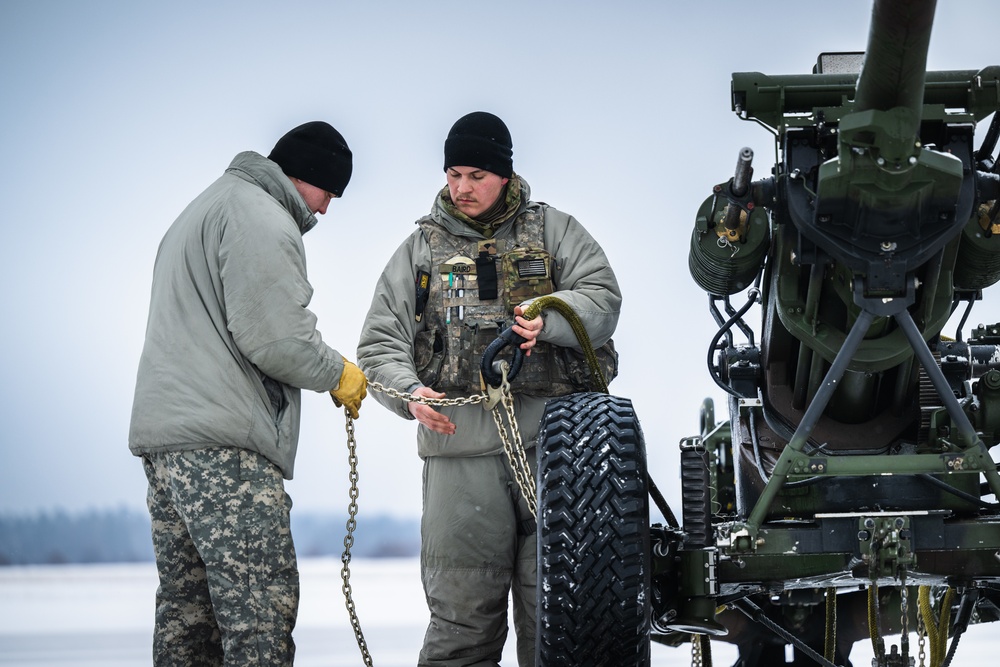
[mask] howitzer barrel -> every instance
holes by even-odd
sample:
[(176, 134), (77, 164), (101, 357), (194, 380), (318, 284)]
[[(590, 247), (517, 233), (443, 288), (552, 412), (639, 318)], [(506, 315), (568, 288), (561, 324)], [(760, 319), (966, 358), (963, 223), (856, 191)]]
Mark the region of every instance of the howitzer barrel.
[(855, 111), (865, 111), (871, 109), (886, 111), (898, 107), (912, 109), (919, 117), (923, 102), (926, 64), (936, 0), (878, 0), (874, 3), (865, 61), (857, 86)]

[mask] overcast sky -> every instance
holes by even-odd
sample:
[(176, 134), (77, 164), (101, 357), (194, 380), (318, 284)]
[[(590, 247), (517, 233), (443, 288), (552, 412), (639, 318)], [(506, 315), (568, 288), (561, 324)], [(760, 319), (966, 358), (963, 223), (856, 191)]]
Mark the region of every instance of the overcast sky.
[[(0, 0), (0, 140), (4, 161), (0, 190), (0, 380), (0, 513), (144, 506), (146, 482), (139, 462), (126, 448), (136, 366), (143, 341), (153, 260), (161, 235), (187, 203), (221, 174), (236, 153), (247, 149), (267, 154), (279, 135), (304, 121), (324, 119), (342, 131), (355, 155), (354, 179), (305, 239), (316, 314), (325, 339), (351, 360), (377, 276), (443, 184), (442, 145), (451, 123), (471, 110), (489, 110), (506, 120), (514, 139), (514, 169), (530, 183), (533, 197), (575, 215), (605, 247), (625, 293), (617, 340), (622, 370), (611, 392), (633, 399), (645, 433), (653, 477), (677, 510), (677, 441), (697, 432), (699, 406), (705, 396), (722, 398), (705, 370), (706, 349), (714, 329), (705, 298), (687, 274), (687, 248), (695, 213), (713, 185), (729, 178), (742, 145), (755, 149), (757, 176), (767, 174), (774, 159), (770, 134), (730, 112), (731, 72), (808, 73), (820, 51), (864, 50), (870, 15), (870, 2), (713, 2), (508, 0), (504, 3), (379, 1), (191, 2)], [(368, 400), (357, 424), (362, 512), (419, 516), (421, 464), (415, 453), (414, 426)], [(344, 417), (326, 395), (306, 394), (296, 478), (287, 485), (298, 510), (344, 511), (348, 500)], [(928, 59), (931, 69), (977, 69), (1000, 62), (994, 31), (980, 29), (995, 17), (994, 1), (940, 1)], [(988, 297), (971, 319), (1000, 321), (1000, 308)]]

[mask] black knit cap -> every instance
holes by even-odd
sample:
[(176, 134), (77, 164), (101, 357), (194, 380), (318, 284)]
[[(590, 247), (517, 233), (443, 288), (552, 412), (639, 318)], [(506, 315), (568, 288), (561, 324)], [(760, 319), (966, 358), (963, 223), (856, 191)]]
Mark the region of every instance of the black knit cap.
[(267, 157), (278, 164), (287, 176), (297, 178), (309, 184), (338, 196), (342, 195), (352, 175), (352, 153), (342, 135), (328, 123), (321, 121), (312, 121), (298, 126), (281, 137)]
[(461, 117), (452, 127), (445, 142), (444, 149), (444, 169), (455, 166), (474, 167), (485, 170), (509, 179), (513, 175), (512, 160), (512, 141), (508, 128), (500, 118), (487, 112), (474, 112)]

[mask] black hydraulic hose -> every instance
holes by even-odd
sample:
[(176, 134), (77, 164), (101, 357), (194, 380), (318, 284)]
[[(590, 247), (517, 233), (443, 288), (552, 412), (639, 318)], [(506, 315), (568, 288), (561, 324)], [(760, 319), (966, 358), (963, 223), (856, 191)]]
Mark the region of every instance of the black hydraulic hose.
[(714, 359), (714, 354), (721, 339), (737, 321), (741, 319), (746, 312), (757, 302), (757, 298), (760, 294), (759, 289), (756, 287), (749, 289), (747, 302), (728, 319), (722, 326), (713, 338), (708, 349), (707, 362), (709, 372), (715, 382), (724, 392), (737, 398), (745, 398), (723, 383), (713, 367)]
[(949, 485), (945, 482), (926, 473), (916, 475), (917, 478), (951, 494), (961, 499), (986, 509), (1000, 509), (1000, 504), (990, 503), (986, 502), (975, 496), (964, 492)]
[[(754, 346), (755, 335), (751, 327), (744, 322), (742, 318), (740, 318), (735, 321), (735, 325), (737, 326), (747, 339), (747, 345)], [(727, 315), (733, 316), (736, 312), (730, 302), (729, 297), (726, 297), (725, 302)]]
[(647, 477), (648, 488), (648, 492), (654, 503), (665, 519), (670, 527), (675, 528), (681, 528), (679, 523), (664, 497), (651, 477)]
[(973, 610), (979, 597), (979, 590), (976, 588), (967, 588), (963, 594), (960, 604), (955, 623), (954, 634), (946, 656), (941, 667), (949, 667), (952, 661), (961, 637), (967, 629), (970, 624)]
[(839, 667), (836, 663), (829, 661), (822, 655), (810, 647), (798, 637), (783, 628), (771, 619), (756, 604), (745, 598), (733, 602), (732, 605), (752, 620), (766, 627), (788, 643), (794, 646), (820, 665), (827, 667)]
[[(723, 298), (718, 295), (709, 293), (709, 309), (713, 319), (720, 327), (724, 326), (726, 319), (716, 305), (716, 301)], [(731, 331), (727, 331), (726, 336), (728, 345), (733, 345), (733, 337)], [(725, 300), (729, 300), (727, 296)]]

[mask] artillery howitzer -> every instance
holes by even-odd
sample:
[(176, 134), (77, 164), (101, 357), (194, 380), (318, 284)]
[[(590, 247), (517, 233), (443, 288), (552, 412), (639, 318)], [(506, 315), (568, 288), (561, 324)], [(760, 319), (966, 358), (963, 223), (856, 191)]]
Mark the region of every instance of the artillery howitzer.
[[(876, 2), (861, 74), (830, 72), (837, 59), (823, 54), (813, 75), (770, 76), (750, 71), (732, 75), (732, 107), (741, 119), (755, 121), (774, 132), (777, 158), (769, 177), (753, 181), (752, 151), (740, 151), (733, 179), (718, 185), (698, 212), (689, 254), (691, 276), (709, 296), (710, 311), (720, 327), (707, 353), (710, 372), (728, 398), (728, 419), (716, 422), (713, 401), (702, 404), (700, 433), (681, 442), (682, 523), (677, 522), (647, 473), (641, 431), (628, 399), (581, 393), (550, 403), (538, 443), (539, 588), (538, 665), (648, 665), (650, 640), (674, 645), (712, 635), (739, 645), (741, 666), (785, 664), (785, 645), (794, 645), (794, 664), (845, 664), (853, 642), (870, 636), (878, 665), (912, 665), (908, 635), (925, 626), (931, 665), (948, 664), (967, 625), (1000, 620), (1000, 475), (989, 451), (1000, 439), (1000, 325), (979, 326), (967, 340), (962, 333), (973, 304), (1000, 278), (999, 173), (993, 154), (1000, 128), (1000, 66), (974, 71), (925, 72), (934, 1)], [(760, 345), (744, 318), (754, 304), (761, 305)], [(648, 525), (649, 497), (663, 512), (667, 525)], [(976, 124), (995, 114), (978, 150), (973, 147)], [(900, 644), (886, 652), (884, 635), (900, 634)], [(954, 315), (962, 319), (955, 333), (944, 330)], [(731, 298), (743, 292), (746, 304), (735, 306)]]

